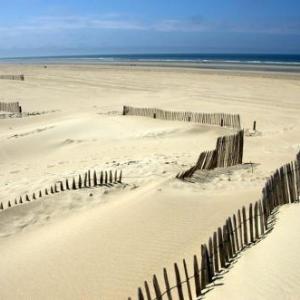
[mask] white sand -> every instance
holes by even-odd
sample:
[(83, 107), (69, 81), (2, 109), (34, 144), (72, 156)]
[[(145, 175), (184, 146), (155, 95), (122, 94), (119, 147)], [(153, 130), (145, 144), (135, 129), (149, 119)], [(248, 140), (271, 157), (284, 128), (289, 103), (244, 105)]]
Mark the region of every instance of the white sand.
[(207, 295), (207, 299), (211, 300), (224, 299), (260, 299), (264, 300), (273, 299), (299, 299), (300, 293), (300, 288), (299, 284), (300, 278), (300, 262), (299, 258), (300, 242), (300, 237), (299, 233), (300, 227), (299, 217), (300, 211), (300, 206), (298, 204), (281, 207), (279, 213), (276, 217), (276, 223), (272, 233), (259, 243), (242, 253), (238, 261), (233, 266), (222, 281), (224, 284), (214, 289)]
[[(184, 69), (80, 66), (51, 66), (47, 69), (37, 66), (10, 66), (0, 65), (1, 73), (25, 73), (25, 82), (0, 80), (1, 99), (6, 101), (20, 99), (24, 111), (60, 110), (57, 112), (28, 118), (0, 120), (0, 157), (1, 201), (5, 203), (26, 192), (32, 192), (45, 187), (57, 180), (90, 168), (121, 168), (124, 173), (124, 181), (130, 185), (124, 189), (116, 187), (104, 193), (104, 189), (92, 190), (93, 197), (89, 197), (90, 190), (64, 193), (2, 212), (0, 220), (0, 261), (1, 295), (2, 299), (123, 299), (136, 293), (136, 288), (155, 273), (160, 275), (163, 267), (171, 268), (174, 262), (186, 257), (190, 263), (193, 253), (199, 253), (200, 246), (224, 220), (230, 214), (243, 205), (258, 199), (265, 181), (275, 168), (293, 159), (299, 148), (300, 82), (296, 75), (286, 76)], [(119, 114), (123, 104), (137, 106), (154, 106), (159, 108), (196, 111), (240, 113), (245, 128), (251, 128), (254, 119), (262, 136), (246, 137), (244, 161), (259, 163), (252, 174), (251, 168), (238, 169), (231, 174), (227, 173), (200, 184), (183, 183), (173, 178), (177, 172), (192, 165), (201, 151), (213, 149), (217, 136), (232, 133), (225, 129), (204, 127), (194, 124), (156, 120), (139, 117), (124, 117)]]

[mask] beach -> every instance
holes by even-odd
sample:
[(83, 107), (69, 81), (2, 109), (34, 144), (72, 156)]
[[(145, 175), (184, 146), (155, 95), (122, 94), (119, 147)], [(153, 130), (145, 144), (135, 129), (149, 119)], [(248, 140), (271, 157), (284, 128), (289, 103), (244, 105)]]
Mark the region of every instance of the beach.
[[(172, 269), (174, 262), (181, 262), (184, 257), (191, 264), (194, 254), (200, 253), (200, 247), (226, 218), (242, 206), (261, 199), (262, 186), (275, 169), (293, 160), (299, 150), (300, 122), (300, 72), (276, 67), (261, 68), (238, 66), (205, 68), (174, 64), (169, 66), (155, 63), (91, 64), (42, 64), (0, 64), (0, 74), (25, 74), (25, 81), (0, 80), (0, 101), (7, 102), (19, 101), (24, 112), (36, 112), (33, 116), (0, 119), (0, 149), (1, 183), (0, 201), (6, 206), (8, 201), (39, 190), (63, 178), (71, 177), (89, 169), (108, 170), (123, 170), (123, 184), (108, 188), (98, 188), (62, 193), (2, 211), (0, 221), (0, 253), (1, 299), (125, 299), (129, 296), (136, 297), (137, 288), (147, 280), (151, 281), (153, 273), (161, 277), (163, 268)], [(221, 171), (195, 183), (183, 182), (175, 178), (176, 174), (192, 166), (202, 151), (214, 149), (217, 137), (234, 133), (233, 129), (200, 125), (196, 123), (160, 120), (143, 117), (122, 115), (123, 105), (160, 108), (165, 110), (240, 114), (242, 125), (246, 133), (251, 132), (254, 120), (257, 125), (257, 134), (245, 136), (244, 160), (245, 166)], [(223, 291), (233, 299), (274, 299), (270, 289), (276, 289), (282, 267), (280, 251), (273, 252), (273, 248), (280, 247), (280, 232), (288, 232), (299, 225), (299, 220), (290, 212), (294, 208), (284, 209), (277, 228), (256, 246), (247, 250), (224, 278), (224, 286), (216, 288), (205, 296), (206, 299), (220, 299), (223, 290), (235, 284), (235, 289)], [(264, 263), (272, 264), (272, 268), (264, 268), (266, 276), (272, 274), (270, 288), (253, 289), (255, 274)], [(279, 299), (296, 299), (297, 281), (291, 280), (288, 288), (275, 290)], [(251, 281), (244, 290), (252, 296), (239, 298), (236, 285), (244, 286), (237, 278), (247, 278), (249, 260), (256, 268), (251, 269)], [(298, 259), (299, 245), (293, 243), (293, 258), (284, 262), (291, 268)], [(264, 254), (275, 252), (267, 262), (258, 258)]]

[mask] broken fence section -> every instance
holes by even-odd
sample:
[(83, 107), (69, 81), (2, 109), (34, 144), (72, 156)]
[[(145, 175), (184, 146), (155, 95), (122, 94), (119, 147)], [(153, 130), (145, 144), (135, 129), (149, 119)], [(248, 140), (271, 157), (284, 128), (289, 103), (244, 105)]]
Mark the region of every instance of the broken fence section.
[(194, 173), (198, 170), (211, 170), (216, 168), (220, 168), (234, 166), (242, 163), (243, 159), (244, 137), (244, 130), (240, 130), (237, 134), (229, 136), (218, 137), (215, 150), (203, 152), (200, 155), (196, 164), (189, 169), (176, 175), (176, 178), (183, 179), (192, 177)]

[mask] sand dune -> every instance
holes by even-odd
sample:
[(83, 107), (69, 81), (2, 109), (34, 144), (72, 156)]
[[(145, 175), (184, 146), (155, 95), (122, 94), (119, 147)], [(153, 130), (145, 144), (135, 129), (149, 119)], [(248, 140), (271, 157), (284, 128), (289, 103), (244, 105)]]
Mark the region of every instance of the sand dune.
[[(17, 70), (27, 76), (24, 82), (0, 81), (1, 97), (7, 99), (20, 99), (24, 111), (59, 110), (52, 113), (18, 119), (0, 119), (0, 180), (0, 201), (4, 203), (22, 194), (35, 191), (63, 177), (71, 176), (89, 168), (109, 169), (118, 168), (123, 170), (126, 188), (102, 189), (86, 190), (77, 191), (61, 194), (1, 212), (0, 224), (0, 254), (1, 298), (6, 299), (122, 299), (136, 294), (136, 288), (155, 273), (160, 275), (163, 267), (171, 267), (173, 263), (184, 258), (191, 259), (194, 253), (199, 253), (201, 244), (234, 210), (259, 198), (263, 184), (274, 169), (293, 159), (299, 148), (300, 121), (299, 117), (300, 105), (299, 101), (300, 85), (297, 76), (245, 73), (241, 76), (233, 72), (209, 71), (186, 69), (143, 67), (52, 65), (45, 69), (38, 65), (0, 65), (1, 73), (12, 73)], [(201, 151), (213, 149), (218, 136), (233, 133), (227, 129), (203, 127), (197, 124), (156, 120), (140, 117), (121, 116), (123, 104), (137, 106), (148, 106), (166, 109), (206, 112), (240, 113), (244, 128), (250, 128), (255, 119), (261, 135), (246, 137), (244, 161), (256, 163), (255, 168), (234, 168), (228, 172), (217, 171), (196, 183), (184, 183), (174, 178), (177, 173), (193, 164)], [(248, 274), (243, 266), (257, 260), (257, 267), (263, 252), (278, 260), (279, 251), (273, 251), (281, 236), (275, 231), (258, 245), (247, 252), (224, 279), (225, 285), (208, 294), (207, 298), (219, 299), (222, 290), (231, 297), (239, 298), (235, 291), (236, 277), (247, 278)], [(278, 232), (289, 229), (295, 220), (293, 207), (279, 215)], [(257, 298), (271, 295), (277, 279), (263, 290), (256, 288)], [(284, 289), (283, 297), (292, 297), (297, 292), (296, 281), (289, 281), (291, 288)], [(254, 262), (249, 274), (257, 273)], [(242, 292), (252, 288), (254, 283), (250, 282)], [(267, 274), (278, 269), (264, 269)], [(294, 264), (292, 258), (286, 264)]]

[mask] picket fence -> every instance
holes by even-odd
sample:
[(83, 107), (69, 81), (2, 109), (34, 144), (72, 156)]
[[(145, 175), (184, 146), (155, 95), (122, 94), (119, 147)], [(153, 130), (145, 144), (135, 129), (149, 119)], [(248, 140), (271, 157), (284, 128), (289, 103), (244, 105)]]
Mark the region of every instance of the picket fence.
[[(226, 219), (224, 225), (219, 227), (212, 235), (209, 239), (207, 244), (201, 244), (200, 255), (193, 255), (193, 265), (190, 270), (184, 258), (182, 264), (174, 263), (174, 271), (172, 278), (168, 275), (172, 272), (167, 272), (166, 268), (163, 269), (163, 283), (158, 280), (159, 276), (153, 275), (152, 285), (145, 280), (143, 285), (137, 289), (137, 299), (140, 300), (191, 300), (198, 299), (206, 293), (217, 277), (224, 270), (237, 258), (237, 254), (258, 241), (271, 229), (271, 216), (277, 208), (285, 204), (299, 202), (300, 192), (300, 151), (295, 161), (287, 164), (276, 170), (274, 174), (267, 180), (262, 192), (262, 199), (250, 204), (248, 210), (244, 206), (231, 216)], [(128, 300), (134, 299), (128, 296)]]
[(3, 102), (0, 102), (0, 111), (2, 111), (14, 113), (22, 113), (22, 108), (19, 104), (19, 102), (11, 102), (7, 103)]
[(142, 116), (149, 117), (157, 119), (169, 120), (190, 122), (194, 122), (202, 124), (219, 126), (237, 129), (241, 129), (240, 115), (236, 114), (214, 113), (201, 113), (187, 112), (171, 111), (167, 111), (155, 108), (138, 108), (127, 106), (123, 106), (123, 115), (129, 115)]
[(23, 75), (0, 75), (0, 79), (11, 80), (19, 80), (23, 81), (25, 80), (25, 76)]
[(84, 189), (89, 188), (94, 188), (102, 186), (111, 187), (116, 184), (122, 184), (122, 171), (115, 170), (114, 173), (112, 170), (106, 171), (101, 171), (99, 172), (89, 170), (83, 174), (76, 176), (71, 179), (65, 178), (67, 179), (60, 180), (55, 183), (48, 188), (33, 193), (31, 197), (27, 194), (25, 196), (17, 198), (13, 201), (8, 201), (6, 208), (1, 201), (0, 206), (0, 210), (3, 210), (18, 205), (35, 200), (39, 198), (53, 194), (70, 190)]
[(222, 136), (217, 139), (216, 148), (211, 151), (202, 152), (200, 155), (196, 164), (189, 169), (178, 174), (177, 174), (176, 178), (183, 179), (192, 177), (194, 173), (198, 170), (211, 170), (217, 168), (228, 167), (236, 165), (241, 164), (243, 159), (244, 137), (244, 130), (240, 130), (237, 134), (229, 136)]

